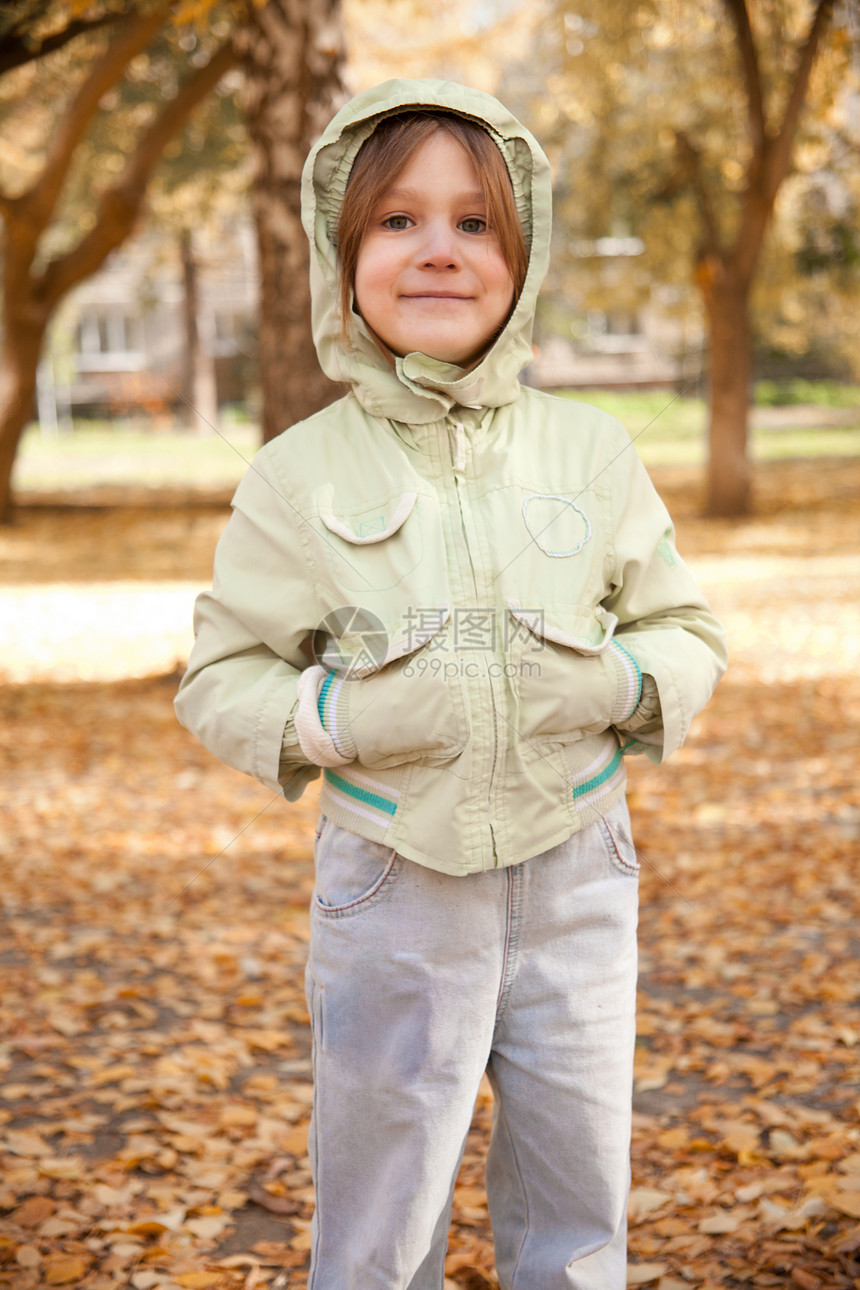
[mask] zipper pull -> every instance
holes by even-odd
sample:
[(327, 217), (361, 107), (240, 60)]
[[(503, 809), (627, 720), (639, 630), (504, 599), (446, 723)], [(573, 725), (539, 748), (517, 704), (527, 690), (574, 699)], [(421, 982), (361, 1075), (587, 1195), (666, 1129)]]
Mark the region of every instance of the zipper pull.
[(455, 434), (455, 450), (453, 456), (453, 469), (455, 473), (462, 474), (465, 472), (466, 460), (466, 443), (465, 428), (461, 422), (457, 421), (452, 423)]

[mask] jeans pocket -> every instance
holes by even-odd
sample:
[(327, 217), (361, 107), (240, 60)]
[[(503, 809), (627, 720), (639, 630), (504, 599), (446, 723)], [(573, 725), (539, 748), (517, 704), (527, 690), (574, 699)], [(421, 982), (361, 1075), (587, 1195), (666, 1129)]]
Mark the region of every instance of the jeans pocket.
[(353, 834), (328, 822), (329, 827), (316, 849), (316, 879), (313, 897), (313, 909), (327, 917), (342, 917), (356, 914), (377, 904), (388, 897), (404, 862), (395, 850)]
[(614, 868), (625, 876), (638, 878), (641, 867), (635, 845), (633, 841), (628, 809), (623, 799), (599, 820), (598, 824), (608, 858)]

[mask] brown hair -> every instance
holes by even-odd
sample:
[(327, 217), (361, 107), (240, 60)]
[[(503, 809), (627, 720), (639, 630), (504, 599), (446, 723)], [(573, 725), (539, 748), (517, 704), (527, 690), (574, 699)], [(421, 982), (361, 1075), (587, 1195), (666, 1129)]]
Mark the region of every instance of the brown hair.
[(414, 152), (438, 129), (443, 129), (456, 139), (472, 159), (486, 203), (488, 219), (497, 236), (502, 254), (513, 279), (515, 302), (521, 292), (528, 266), (528, 254), (522, 228), (517, 213), (512, 183), (502, 154), (487, 132), (477, 124), (456, 114), (439, 111), (415, 111), (393, 115), (384, 119), (362, 145), (353, 164), (337, 226), (337, 241), (341, 278), (341, 314), (343, 330), (347, 332), (360, 246), (377, 204), (403, 171)]

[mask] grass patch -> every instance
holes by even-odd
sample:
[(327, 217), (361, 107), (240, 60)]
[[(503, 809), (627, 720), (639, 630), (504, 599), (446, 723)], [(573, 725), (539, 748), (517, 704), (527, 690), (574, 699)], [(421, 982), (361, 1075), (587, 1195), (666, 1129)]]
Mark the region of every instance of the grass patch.
[(759, 460), (810, 458), (830, 456), (845, 457), (860, 455), (860, 424), (854, 426), (789, 429), (781, 430), (754, 428), (752, 435), (753, 458)]
[[(19, 495), (109, 486), (119, 487), (227, 490), (237, 485), (260, 443), (257, 425), (228, 423), (220, 434), (198, 435), (185, 431), (147, 429), (136, 423), (77, 423), (73, 433), (51, 437), (42, 435), (34, 424), (26, 433), (15, 466), (14, 486)], [(617, 418), (627, 428), (647, 466), (700, 465), (706, 460), (706, 406), (702, 399), (681, 397), (668, 390), (621, 393), (616, 391), (587, 390), (567, 393), (568, 398), (598, 406)], [(860, 405), (855, 424), (835, 425), (816, 424), (817, 418), (827, 419), (812, 406), (786, 408), (782, 414), (767, 407), (757, 414), (769, 424), (752, 426), (752, 457), (762, 460), (860, 455)], [(804, 409), (809, 408), (809, 422), (805, 423)]]
[[(704, 463), (707, 455), (706, 433), (707, 411), (704, 400), (679, 396), (670, 390), (631, 392), (588, 390), (565, 393), (567, 397), (599, 407), (620, 421), (634, 440), (638, 451), (647, 465), (695, 465)], [(752, 458), (764, 460), (829, 456), (860, 456), (860, 406), (857, 410), (857, 425), (816, 425), (816, 407), (809, 407), (809, 424), (804, 426), (801, 409), (793, 406), (788, 424), (753, 425), (751, 432)], [(820, 402), (817, 407), (834, 406)]]
[(780, 381), (763, 379), (754, 383), (754, 401), (757, 406), (786, 406), (809, 405), (836, 408), (860, 408), (860, 386), (827, 381), (810, 381), (800, 378)]
[(19, 493), (41, 490), (48, 491), (104, 486), (168, 487), (206, 489), (232, 487), (240, 480), (260, 443), (259, 428), (248, 425), (231, 425), (220, 434), (197, 435), (189, 432), (146, 430), (117, 423), (112, 429), (103, 423), (53, 437), (40, 435), (37, 425), (29, 428), (24, 437), (15, 466), (14, 486)]

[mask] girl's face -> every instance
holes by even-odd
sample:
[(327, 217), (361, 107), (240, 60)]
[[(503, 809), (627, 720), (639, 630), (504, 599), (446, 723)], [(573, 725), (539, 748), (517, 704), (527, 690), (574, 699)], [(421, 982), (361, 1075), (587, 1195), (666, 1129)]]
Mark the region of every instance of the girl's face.
[(398, 356), (416, 352), (466, 368), (479, 359), (506, 320), (513, 301), (514, 285), (495, 233), (488, 228), (486, 206), (471, 157), (444, 129), (438, 129), (417, 149), (395, 183), (377, 204), (359, 249), (355, 277), (355, 298), (360, 314), (379, 339)]

